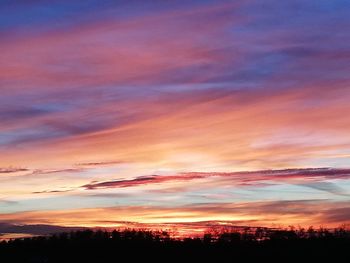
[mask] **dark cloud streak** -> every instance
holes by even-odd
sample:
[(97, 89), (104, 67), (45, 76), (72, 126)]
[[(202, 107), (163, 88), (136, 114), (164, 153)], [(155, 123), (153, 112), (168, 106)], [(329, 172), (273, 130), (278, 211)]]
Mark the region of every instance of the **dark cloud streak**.
[(311, 182), (307, 181), (303, 184), (299, 183), (301, 185), (314, 188), (315, 189), (326, 191), (336, 194), (342, 194), (342, 190), (329, 182), (322, 182), (325, 180), (342, 179), (346, 179), (350, 178), (350, 169), (317, 168), (309, 168), (307, 169), (295, 169), (273, 170), (269, 170), (246, 172), (220, 173), (201, 173), (197, 172), (189, 173), (185, 173), (174, 175), (163, 175), (165, 176), (158, 175), (142, 176), (134, 179), (122, 180), (117, 180), (101, 182), (95, 182), (81, 186), (86, 189), (89, 190), (108, 188), (121, 188), (152, 184), (180, 181), (189, 181), (191, 180), (218, 177), (231, 180), (239, 186), (251, 185), (262, 181), (273, 180), (279, 181), (282, 180), (288, 182), (289, 179), (293, 184), (293, 180), (312, 180)]

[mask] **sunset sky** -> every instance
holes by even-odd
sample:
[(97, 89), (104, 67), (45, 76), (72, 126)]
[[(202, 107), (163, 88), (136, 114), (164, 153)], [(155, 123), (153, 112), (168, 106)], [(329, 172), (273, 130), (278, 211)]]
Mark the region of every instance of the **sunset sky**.
[(0, 7), (0, 222), (15, 224), (44, 224), (64, 226), (113, 226), (145, 224), (187, 224), (211, 222), (221, 224), (260, 226), (339, 226), (350, 221), (350, 0), (333, 0), (159, 1), (138, 1), (2, 0)]

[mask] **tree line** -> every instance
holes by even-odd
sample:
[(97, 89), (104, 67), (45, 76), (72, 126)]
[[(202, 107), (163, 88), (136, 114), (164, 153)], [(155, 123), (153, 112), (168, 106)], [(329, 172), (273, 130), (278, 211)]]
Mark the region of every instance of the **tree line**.
[(253, 260), (262, 260), (290, 262), (302, 259), (314, 261), (327, 259), (333, 261), (346, 256), (350, 246), (350, 231), (343, 227), (330, 230), (322, 228), (316, 229), (311, 227), (307, 229), (291, 227), (288, 229), (252, 228), (243, 228), (238, 231), (230, 231), (224, 228), (220, 231), (210, 230), (200, 237), (174, 238), (166, 231), (158, 231), (127, 229), (110, 231), (100, 230), (86, 230), (55, 234), (47, 236), (41, 236), (4, 241), (0, 242), (0, 258), (1, 262), (121, 262), (147, 261), (154, 262), (164, 262), (168, 260), (203, 262), (237, 262)]

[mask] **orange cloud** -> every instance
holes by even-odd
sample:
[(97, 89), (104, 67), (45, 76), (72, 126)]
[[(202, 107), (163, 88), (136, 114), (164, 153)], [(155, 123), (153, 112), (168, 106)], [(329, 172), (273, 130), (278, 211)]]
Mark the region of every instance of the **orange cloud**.
[(32, 224), (49, 224), (71, 226), (83, 226), (94, 227), (98, 226), (113, 227), (118, 227), (122, 222), (125, 227), (127, 222), (145, 224), (172, 224), (196, 222), (228, 222), (233, 225), (235, 224), (255, 226), (279, 226), (286, 227), (290, 225), (298, 225), (306, 227), (313, 225), (324, 225), (328, 227), (335, 227), (347, 221), (350, 211), (347, 203), (341, 202), (336, 203), (332, 202), (312, 200), (306, 200), (304, 201), (277, 201), (265, 202), (205, 204), (197, 204), (181, 207), (174, 207), (128, 206), (57, 211), (42, 211), (26, 212), (7, 214), (1, 214), (0, 219), (6, 222)]

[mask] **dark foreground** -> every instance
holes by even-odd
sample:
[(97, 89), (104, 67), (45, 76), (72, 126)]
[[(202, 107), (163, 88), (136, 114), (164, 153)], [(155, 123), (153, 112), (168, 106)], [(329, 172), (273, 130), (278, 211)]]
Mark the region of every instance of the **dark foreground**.
[(245, 262), (249, 261), (262, 262), (298, 262), (303, 261), (315, 262), (319, 260), (333, 262), (348, 262), (348, 257), (350, 250), (350, 232), (340, 229), (332, 232), (324, 231), (312, 231), (300, 232), (292, 230), (286, 231), (268, 231), (259, 229), (254, 233), (241, 233), (237, 232), (223, 233), (215, 235), (207, 234), (202, 238), (178, 240), (170, 238), (166, 232), (136, 231), (129, 230), (108, 232), (100, 231), (94, 232), (89, 230), (58, 234), (47, 237), (38, 237), (22, 239), (18, 239), (0, 243), (0, 262), (116, 262), (172, 262), (176, 261), (183, 262)]

